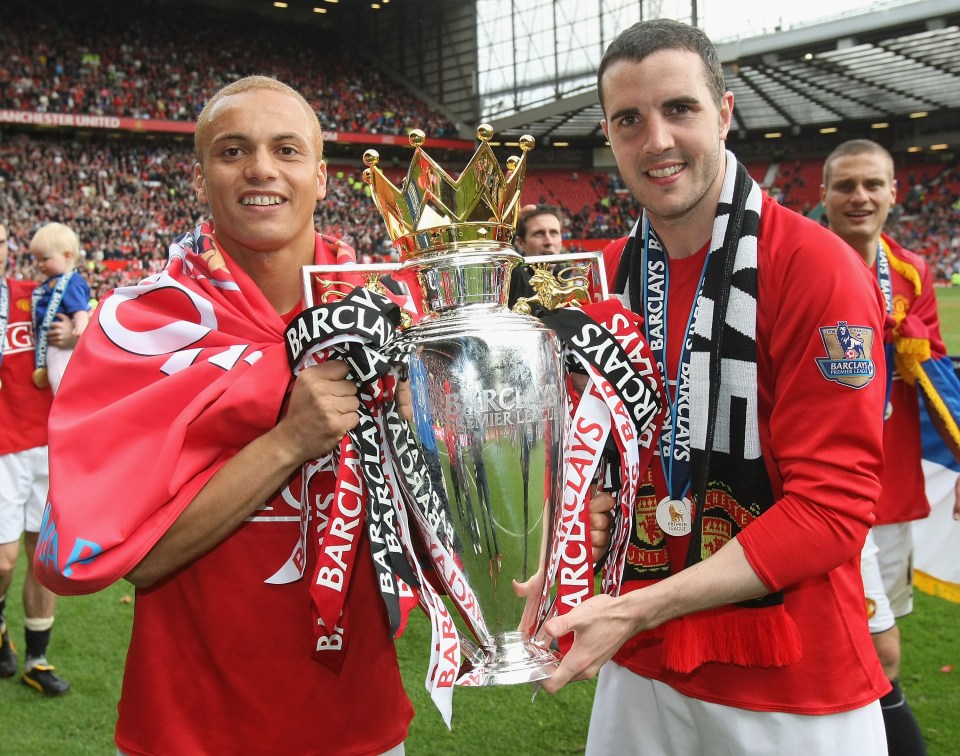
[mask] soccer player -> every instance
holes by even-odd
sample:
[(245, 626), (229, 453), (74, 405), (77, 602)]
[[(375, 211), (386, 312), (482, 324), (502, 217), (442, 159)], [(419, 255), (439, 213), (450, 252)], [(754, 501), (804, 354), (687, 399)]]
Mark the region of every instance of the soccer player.
[[(648, 340), (669, 393), (669, 420), (659, 438), (659, 452), (640, 487), (622, 595), (593, 597), (545, 626), (549, 636), (575, 632), (574, 644), (545, 688), (552, 692), (571, 680), (600, 674), (587, 745), (587, 753), (720, 753), (824, 756), (845, 752), (876, 756), (887, 753), (879, 698), (889, 690), (868, 633), (857, 561), (879, 492), (882, 446), (883, 379), (875, 374), (884, 325), (881, 298), (860, 260), (836, 236), (767, 197), (724, 145), (735, 107), (715, 48), (700, 29), (665, 19), (638, 23), (621, 33), (608, 47), (597, 74), (604, 128), (624, 181), (645, 212), (630, 235), (605, 251), (612, 287), (644, 319)], [(844, 332), (852, 339), (848, 351), (840, 345)]]
[[(844, 142), (832, 151), (824, 163), (821, 193), (830, 228), (858, 253), (880, 285), (893, 328), (888, 339), (888, 396), (885, 410), (883, 487), (876, 508), (876, 521), (864, 548), (861, 564), (871, 634), (881, 663), (893, 689), (881, 701), (891, 756), (921, 755), (926, 752), (920, 729), (900, 687), (900, 638), (896, 619), (912, 612), (912, 521), (930, 515), (921, 461), (922, 457), (919, 400), (922, 394), (935, 425), (956, 459), (960, 459), (960, 431), (954, 414), (960, 406), (960, 387), (940, 333), (936, 299), (931, 271), (923, 259), (905, 249), (882, 231), (897, 197), (893, 158), (887, 150), (876, 142), (861, 139)], [(953, 511), (960, 512), (960, 500)]]
[(319, 627), (311, 609), (310, 579), (286, 580), (279, 574), (283, 565), (312, 567), (316, 553), (298, 551), (301, 506), (319, 506), (333, 494), (333, 473), (313, 468), (358, 421), (358, 392), (340, 359), (307, 368), (294, 379), (284, 353), (284, 325), (302, 309), (301, 267), (311, 263), (336, 263), (336, 252), (313, 228), (314, 207), (327, 188), (320, 125), (310, 105), (293, 88), (258, 75), (233, 82), (211, 98), (197, 120), (194, 188), (211, 217), (173, 243), (166, 271), (135, 286), (118, 289), (103, 300), (72, 359), (51, 418), (51, 497), (35, 564), (44, 582), (62, 593), (90, 592), (125, 576), (137, 589), (132, 637), (127, 658), (115, 740), (123, 753), (337, 753), (366, 754), (401, 753), (413, 710), (402, 686), (365, 527), (357, 529), (357, 554), (346, 590), (344, 613), (336, 628)]

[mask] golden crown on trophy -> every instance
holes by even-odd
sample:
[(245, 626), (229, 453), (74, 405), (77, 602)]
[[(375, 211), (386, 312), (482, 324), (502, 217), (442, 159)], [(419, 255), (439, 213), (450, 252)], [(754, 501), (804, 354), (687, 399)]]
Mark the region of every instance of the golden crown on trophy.
[(521, 190), (526, 168), (526, 153), (536, 145), (533, 136), (525, 135), (518, 140), (522, 155), (508, 157), (505, 174), (489, 144), (494, 129), (483, 123), (476, 129), (480, 145), (459, 177), (455, 180), (421, 148), (427, 137), (418, 128), (409, 133), (410, 144), (416, 149), (401, 187), (396, 187), (377, 166), (380, 157), (376, 150), (368, 149), (362, 158), (368, 167), (363, 173), (364, 181), (371, 186), (373, 198), (386, 224), (388, 232), (400, 254), (401, 262), (426, 252), (451, 251), (460, 248), (510, 246), (516, 228)]

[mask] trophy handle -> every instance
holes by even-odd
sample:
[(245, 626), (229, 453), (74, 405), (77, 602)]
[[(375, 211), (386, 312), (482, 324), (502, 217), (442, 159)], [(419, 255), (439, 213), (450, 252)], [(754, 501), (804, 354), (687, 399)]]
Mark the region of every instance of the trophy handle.
[(309, 307), (339, 301), (358, 285), (383, 296), (401, 307), (400, 331), (408, 328), (422, 316), (422, 307), (418, 307), (409, 283), (391, 275), (392, 281), (402, 290), (399, 294), (387, 288), (381, 279), (385, 276), (395, 273), (401, 269), (400, 263), (383, 263), (379, 264), (339, 264), (303, 266), (301, 270), (305, 307)]
[(568, 268), (586, 266), (593, 281), (593, 286), (589, 294), (592, 302), (606, 301), (610, 296), (607, 285), (607, 277), (602, 251), (587, 251), (589, 252), (565, 253), (550, 255), (537, 255), (524, 257), (520, 265), (548, 264), (552, 267), (565, 268), (564, 263), (569, 263)]

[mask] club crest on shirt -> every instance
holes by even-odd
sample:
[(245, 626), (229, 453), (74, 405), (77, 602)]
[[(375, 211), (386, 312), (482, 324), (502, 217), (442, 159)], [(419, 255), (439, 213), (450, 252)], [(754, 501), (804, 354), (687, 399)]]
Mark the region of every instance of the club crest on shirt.
[(847, 321), (838, 321), (836, 326), (819, 327), (820, 333), (827, 356), (815, 359), (824, 378), (852, 388), (861, 388), (870, 383), (877, 371), (872, 356), (874, 338), (873, 328), (853, 325), (848, 325)]

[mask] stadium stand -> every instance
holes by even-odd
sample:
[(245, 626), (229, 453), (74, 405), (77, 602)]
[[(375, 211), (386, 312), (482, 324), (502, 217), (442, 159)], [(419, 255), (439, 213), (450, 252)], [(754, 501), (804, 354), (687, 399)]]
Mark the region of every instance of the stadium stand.
[[(227, 81), (249, 73), (267, 73), (298, 86), (312, 102), (326, 132), (400, 135), (416, 125), (434, 138), (457, 135), (454, 124), (378, 73), (375, 67), (351, 64), (336, 39), (324, 39), (322, 48), (301, 28), (283, 27), (283, 50), (268, 41), (259, 18), (205, 7), (152, 0), (135, 4), (93, 0), (80, 4), (66, 0), (39, 0), (10, 8), (0, 33), (0, 112), (67, 113), (190, 122), (208, 95)], [(34, 277), (26, 255), (16, 254), (40, 223), (57, 219), (78, 228), (92, 271), (91, 281), (97, 294), (161, 266), (171, 239), (197, 222), (203, 214), (189, 181), (193, 159), (191, 136), (119, 134), (105, 130), (32, 129), (7, 123), (0, 127), (0, 217), (9, 223), (19, 275)], [(544, 152), (529, 168), (522, 202), (545, 202), (565, 209), (564, 237), (567, 249), (594, 248), (629, 231), (641, 210), (615, 172), (556, 166), (557, 154)], [(960, 178), (956, 168), (933, 162), (910, 162), (900, 155), (897, 168), (901, 205), (893, 220), (904, 243), (929, 258), (941, 279), (960, 269), (960, 223), (957, 219)], [(336, 155), (329, 167), (328, 197), (316, 209), (317, 227), (354, 245), (364, 261), (390, 259), (391, 246), (362, 179), (357, 157), (340, 164)], [(805, 214), (818, 208), (822, 156), (780, 160), (752, 157), (746, 162), (749, 173), (785, 205)], [(215, 26), (220, 32), (221, 45), (184, 44), (184, 29)], [(389, 178), (400, 183), (406, 161), (393, 156), (384, 160)], [(444, 164), (456, 170), (463, 159), (460, 153)]]
[[(165, 261), (169, 242), (203, 217), (203, 208), (196, 202), (190, 178), (194, 154), (190, 142), (126, 140), (93, 141), (15, 134), (0, 142), (0, 216), (7, 220), (13, 241), (12, 254), (20, 277), (35, 277), (28, 255), (22, 253), (34, 230), (45, 221), (57, 220), (77, 228), (89, 262), (99, 270), (91, 283), (97, 293), (156, 269)], [(382, 259), (390, 254), (390, 245), (382, 223), (362, 181), (359, 166), (329, 166), (328, 197), (317, 206), (316, 226), (355, 245), (361, 254)]]
[[(387, 82), (374, 66), (359, 65), (331, 34), (319, 44), (314, 32), (295, 26), (283, 27), (274, 34), (263, 34), (264, 19), (193, 5), (154, 2), (122, 3), (93, 0), (79, 4), (70, 0), (38, 0), (30, 3), (17, 3), (5, 11), (0, 37), (3, 47), (0, 63), (0, 109), (40, 113), (64, 113), (187, 121), (194, 120), (208, 97), (227, 82), (252, 73), (268, 74), (298, 88), (316, 109), (324, 130), (404, 135), (412, 123), (435, 137), (456, 136), (455, 124), (392, 82)], [(217, 29), (218, 44), (184, 43), (193, 29)]]
[[(89, 262), (99, 266), (102, 272), (93, 282), (100, 292), (161, 265), (171, 238), (198, 222), (204, 209), (196, 203), (190, 179), (193, 156), (190, 140), (156, 139), (65, 139), (54, 135), (8, 134), (0, 144), (0, 217), (7, 219), (15, 243), (21, 247), (39, 224), (56, 219), (78, 228)], [(930, 259), (940, 279), (960, 269), (960, 170), (938, 164), (916, 163), (897, 167), (901, 203), (893, 219), (898, 239)], [(581, 170), (574, 173), (551, 169), (529, 171), (523, 201), (553, 203), (567, 210), (564, 232), (567, 248), (598, 247), (586, 241), (611, 239), (627, 233), (641, 210), (615, 173)], [(329, 166), (328, 197), (317, 206), (316, 226), (353, 244), (366, 261), (390, 259), (390, 244), (357, 165), (333, 164)], [(821, 158), (798, 161), (776, 171), (778, 183), (787, 175), (784, 185), (770, 187), (789, 207), (810, 209), (818, 203)], [(13, 250), (21, 276), (33, 276), (26, 255), (17, 255), (17, 245)], [(398, 184), (403, 178), (403, 168), (387, 168), (387, 175)], [(756, 164), (750, 169), (755, 177), (767, 173), (768, 164)]]

